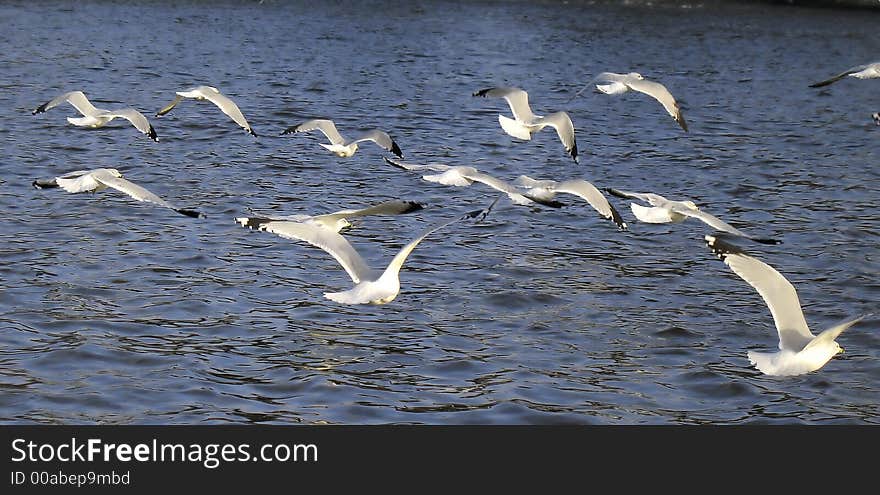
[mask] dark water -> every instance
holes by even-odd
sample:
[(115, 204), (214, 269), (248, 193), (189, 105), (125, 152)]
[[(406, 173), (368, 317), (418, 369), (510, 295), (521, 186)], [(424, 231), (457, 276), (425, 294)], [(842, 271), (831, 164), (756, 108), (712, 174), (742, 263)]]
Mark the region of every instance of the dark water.
[[(0, 208), (3, 212), (0, 275), (0, 421), (30, 423), (745, 423), (879, 423), (880, 414), (880, 319), (868, 319), (840, 336), (845, 352), (816, 373), (790, 378), (765, 377), (749, 366), (746, 350), (772, 350), (777, 342), (771, 315), (755, 291), (712, 256), (701, 240), (707, 229), (695, 220), (676, 225), (639, 225), (623, 201), (614, 201), (631, 226), (624, 234), (576, 200), (561, 211), (501, 204), (482, 225), (459, 224), (425, 241), (404, 266), (400, 297), (388, 306), (341, 307), (321, 295), (350, 287), (347, 275), (321, 250), (239, 227), (232, 219), (248, 212), (322, 213), (396, 197), (428, 203), (428, 209), (404, 217), (363, 219), (348, 235), (378, 265), (425, 225), (489, 204), (495, 197), (479, 186), (459, 189), (426, 183), (383, 164), (383, 150), (367, 144), (353, 158), (339, 159), (318, 147), (319, 136), (277, 136), (282, 129), (311, 116), (332, 117), (344, 134), (379, 125), (393, 135), (411, 161), (473, 165), (500, 177), (586, 178), (597, 184), (692, 199), (709, 211), (755, 233), (782, 235), (783, 246), (749, 248), (795, 283), (813, 331), (877, 308), (880, 129), (869, 116), (880, 109), (879, 81), (845, 80), (819, 91), (807, 84), (878, 57), (877, 13), (692, 3), (631, 6), (517, 2), (459, 3), (89, 2), (4, 2), (0, 9), (0, 159)], [(505, 102), (470, 97), (474, 90), (501, 84), (527, 89), (536, 112), (569, 111), (577, 129), (582, 164), (573, 164), (549, 129), (522, 143), (505, 136), (496, 122)], [(135, 202), (113, 191), (81, 196), (31, 188), (32, 179), (95, 167), (113, 167), (166, 198), (207, 212), (203, 222)], [(64, 120), (76, 111), (66, 105), (34, 117), (29, 110), (62, 92), (80, 89), (103, 107), (135, 106), (149, 116), (162, 141), (154, 143), (121, 120), (97, 130), (76, 129)], [(638, 70), (666, 84), (679, 99), (692, 131), (683, 133), (655, 101), (639, 95), (570, 97), (591, 74)], [(164, 118), (151, 117), (180, 90), (196, 84), (211, 84), (236, 100), (261, 138), (247, 135), (209, 104), (186, 101)]]

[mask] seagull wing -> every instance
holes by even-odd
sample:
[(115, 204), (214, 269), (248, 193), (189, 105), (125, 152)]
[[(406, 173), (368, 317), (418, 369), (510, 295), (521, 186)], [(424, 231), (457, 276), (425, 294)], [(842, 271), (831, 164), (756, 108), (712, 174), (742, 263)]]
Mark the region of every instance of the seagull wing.
[(365, 141), (371, 141), (385, 149), (393, 153), (400, 158), (404, 157), (401, 150), (395, 141), (385, 132), (377, 129), (374, 129), (366, 132), (352, 142), (358, 143)]
[(535, 117), (530, 108), (528, 101), (528, 94), (521, 89), (513, 87), (498, 87), (494, 88), (488, 88), (475, 92), (472, 96), (493, 97), (500, 97), (506, 100), (516, 120), (523, 122), (531, 123)]
[(156, 118), (164, 115), (171, 111), (179, 102), (183, 100), (183, 96), (178, 94), (174, 100), (156, 113)]
[(803, 314), (795, 288), (777, 270), (762, 262), (749, 256), (739, 248), (715, 236), (705, 236), (708, 246), (741, 278), (754, 287), (764, 300), (771, 312), (779, 335), (779, 349), (800, 352), (814, 337), (809, 329)]
[(573, 124), (569, 116), (566, 112), (557, 112), (538, 119), (535, 123), (544, 126), (550, 126), (555, 129), (567, 153), (577, 162), (579, 161), (578, 156), (578, 149), (575, 137), (575, 133)]
[(44, 112), (61, 104), (61, 103), (68, 102), (84, 116), (93, 116), (100, 112), (97, 108), (93, 106), (82, 91), (73, 91), (61, 95), (38, 107), (32, 111), (32, 115)]
[(840, 334), (851, 326), (865, 318), (874, 315), (869, 313), (847, 321), (823, 331), (818, 336), (805, 346), (804, 350), (809, 348), (822, 342), (830, 342), (835, 340)]
[(831, 84), (849, 75), (863, 70), (868, 68), (868, 64), (853, 67), (830, 78), (810, 85), (808, 86), (813, 88), (826, 86)]
[(393, 160), (386, 157), (383, 157), (386, 163), (399, 168), (410, 171), (430, 170), (443, 172), (453, 168), (447, 165), (438, 163), (431, 163), (423, 165), (410, 163), (397, 160)]
[(669, 202), (671, 210), (685, 216), (698, 219), (716, 230), (729, 233), (738, 236), (743, 237), (758, 242), (766, 244), (778, 244), (781, 242), (775, 239), (757, 238), (746, 234), (725, 222), (712, 215), (701, 210), (693, 210), (675, 202)]
[(473, 169), (473, 172), (463, 174), (464, 177), (469, 180), (482, 183), (496, 190), (507, 194), (510, 199), (516, 204), (523, 205), (527, 205), (535, 202), (524, 194), (517, 188), (509, 183)]
[(658, 206), (658, 199), (665, 201), (665, 199), (661, 196), (649, 193), (639, 193), (620, 190), (612, 188), (606, 188), (607, 192), (617, 197), (628, 199), (636, 199), (650, 204), (654, 206)]
[(248, 132), (256, 136), (255, 132), (253, 130), (236, 104), (231, 99), (219, 92), (209, 91), (211, 92), (202, 92), (205, 98), (206, 99), (216, 105), (220, 110)]
[(628, 78), (625, 84), (633, 90), (646, 94), (654, 98), (662, 104), (665, 109), (681, 127), (684, 131), (688, 131), (687, 125), (677, 102), (665, 86), (659, 83), (642, 79)]
[(123, 178), (114, 176), (106, 169), (97, 169), (91, 173), (92, 178), (108, 187), (122, 192), (139, 201), (153, 204), (171, 209), (181, 214), (192, 217), (205, 217), (201, 213), (191, 210), (178, 208), (146, 189)]
[(328, 219), (348, 218), (375, 215), (395, 215), (404, 214), (423, 209), (423, 205), (417, 202), (400, 200), (390, 200), (365, 208), (358, 210), (347, 209), (338, 211), (330, 214), (316, 216), (315, 219)]
[(99, 185), (92, 176), (92, 170), (80, 170), (67, 173), (52, 180), (47, 182), (50, 186), (53, 183), (67, 192), (72, 193), (90, 192), (95, 190)]
[(154, 129), (145, 116), (133, 108), (125, 108), (108, 112), (108, 114), (114, 117), (124, 118), (134, 125), (138, 130), (150, 137), (154, 141), (158, 142), (158, 138)]
[(551, 188), (560, 193), (566, 193), (575, 195), (587, 201), (603, 218), (611, 220), (622, 230), (626, 229), (626, 225), (619, 213), (608, 201), (606, 197), (591, 183), (581, 179), (562, 181)]
[(338, 131), (333, 121), (325, 119), (312, 119), (297, 125), (289, 127), (282, 132), (282, 134), (287, 134), (297, 132), (306, 132), (314, 130), (320, 130), (332, 144), (341, 145), (345, 145), (345, 140)]
[(418, 245), (423, 240), (429, 235), (447, 226), (462, 220), (469, 219), (478, 218), (478, 221), (482, 220), (492, 209), (499, 199), (496, 199), (488, 208), (481, 210), (476, 210), (468, 213), (460, 217), (438, 223), (429, 227), (406, 245), (396, 254), (383, 273), (383, 277), (388, 274), (398, 275), (400, 269), (409, 255)]
[(283, 222), (271, 222), (261, 225), (261, 229), (288, 239), (304, 241), (327, 252), (343, 267), (355, 284), (373, 277), (373, 271), (359, 254), (343, 236), (331, 230), (314, 224), (297, 222), (281, 221)]

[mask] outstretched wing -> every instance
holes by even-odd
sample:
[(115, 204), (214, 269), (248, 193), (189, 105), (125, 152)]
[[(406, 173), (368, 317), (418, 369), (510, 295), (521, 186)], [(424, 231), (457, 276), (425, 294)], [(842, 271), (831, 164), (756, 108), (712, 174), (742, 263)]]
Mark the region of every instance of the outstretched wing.
[(158, 142), (158, 138), (154, 129), (145, 116), (133, 108), (125, 108), (108, 112), (108, 114), (114, 117), (124, 118), (134, 125), (138, 130), (147, 135), (154, 141)]
[(385, 149), (393, 153), (400, 158), (404, 158), (401, 150), (395, 141), (385, 132), (377, 129), (374, 129), (366, 132), (353, 141), (353, 142), (357, 143), (365, 141), (371, 141)]
[(328, 222), (332, 222), (341, 218), (347, 218), (360, 217), (374, 215), (395, 215), (404, 214), (423, 209), (425, 206), (418, 202), (399, 200), (390, 200), (365, 208), (358, 210), (347, 209), (338, 211), (330, 214), (320, 215), (314, 217), (315, 220), (324, 220)]
[(813, 88), (826, 86), (831, 84), (849, 75), (863, 70), (868, 68), (869, 64), (866, 64), (853, 67), (830, 78), (810, 85), (808, 86)]
[(658, 195), (650, 193), (639, 193), (620, 190), (612, 188), (605, 188), (606, 191), (614, 196), (627, 199), (636, 199), (650, 204), (653, 206), (659, 206), (661, 202), (665, 202), (666, 199)]
[(507, 102), (515, 119), (522, 122), (532, 122), (534, 115), (531, 110), (528, 101), (528, 95), (524, 90), (513, 87), (497, 87), (480, 90), (472, 94), (473, 96), (490, 97), (499, 97), (504, 98)]
[(748, 255), (737, 247), (717, 237), (709, 235), (705, 236), (708, 245), (731, 269), (735, 273), (752, 286), (761, 296), (771, 311), (779, 336), (779, 349), (800, 352), (814, 337), (809, 329), (803, 314), (795, 288), (778, 272), (768, 265)]
[(431, 163), (423, 165), (410, 163), (397, 160), (393, 160), (386, 157), (383, 157), (386, 163), (399, 168), (410, 171), (417, 171), (424, 170), (439, 171), (443, 172), (448, 170), (453, 167), (447, 165), (438, 163)]
[(109, 187), (122, 192), (139, 201), (153, 204), (171, 209), (181, 214), (192, 217), (204, 217), (202, 213), (191, 210), (178, 208), (146, 189), (123, 178), (114, 176), (106, 169), (98, 169), (91, 173), (93, 179)]
[(683, 130), (687, 132), (688, 128), (679, 106), (677, 102), (665, 86), (659, 83), (643, 79), (627, 78), (626, 83), (631, 89), (648, 95), (660, 102), (668, 113), (680, 126)]
[(256, 137), (256, 134), (247, 121), (237, 105), (229, 98), (218, 91), (218, 92), (208, 91), (210, 92), (203, 92), (205, 99), (206, 99), (216, 105), (222, 112), (228, 116), (245, 130)]
[(68, 102), (78, 110), (83, 116), (93, 116), (100, 111), (90, 103), (82, 91), (73, 91), (61, 95), (38, 107), (32, 111), (32, 115), (44, 112), (61, 104), (61, 103)]
[(371, 278), (373, 272), (359, 254), (343, 236), (331, 230), (314, 224), (297, 222), (282, 221), (262, 224), (259, 229), (267, 231), (288, 239), (304, 241), (327, 252), (343, 267), (355, 284)]
[(156, 118), (164, 115), (171, 111), (184, 97), (178, 94), (173, 101), (164, 107), (156, 113)]
[(314, 130), (320, 130), (332, 144), (340, 145), (344, 145), (345, 141), (338, 131), (333, 121), (325, 119), (311, 119), (300, 124), (289, 127), (282, 132), (282, 134), (287, 134), (299, 132), (306, 132)]
[(576, 163), (579, 162), (578, 155), (578, 149), (575, 137), (575, 133), (573, 124), (569, 116), (565, 111), (554, 113), (539, 119), (534, 123), (553, 127), (556, 131), (567, 153), (573, 158)]
[(605, 196), (591, 183), (587, 181), (578, 179), (561, 182), (552, 187), (557, 193), (566, 193), (575, 195), (587, 201), (603, 218), (611, 220), (617, 225), (619, 229), (624, 230), (628, 227), (617, 210), (610, 204)]
[(671, 210), (685, 216), (698, 219), (718, 231), (726, 232), (731, 234), (749, 239), (758, 242), (766, 244), (778, 244), (781, 242), (774, 239), (756, 238), (742, 232), (729, 224), (710, 214), (700, 210), (694, 210), (683, 206), (674, 202), (670, 202)]

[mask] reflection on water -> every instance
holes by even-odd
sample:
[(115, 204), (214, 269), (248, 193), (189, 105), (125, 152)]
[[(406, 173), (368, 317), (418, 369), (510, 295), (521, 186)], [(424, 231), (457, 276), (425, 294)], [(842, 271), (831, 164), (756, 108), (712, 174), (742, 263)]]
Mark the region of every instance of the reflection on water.
[[(0, 5), (5, 53), (0, 65), (1, 204), (5, 234), (0, 248), (0, 417), (4, 422), (107, 423), (329, 422), (334, 423), (877, 423), (880, 344), (876, 317), (851, 329), (839, 339), (847, 351), (817, 373), (786, 379), (766, 377), (749, 367), (745, 351), (776, 346), (772, 318), (759, 296), (706, 250), (701, 222), (651, 226), (635, 222), (626, 202), (612, 198), (631, 228), (623, 233), (571, 197), (561, 210), (500, 205), (482, 224), (460, 223), (425, 240), (403, 267), (401, 296), (387, 306), (345, 307), (325, 300), (322, 292), (347, 289), (351, 280), (321, 250), (238, 227), (232, 218), (254, 212), (321, 213), (395, 197), (427, 203), (427, 209), (403, 217), (361, 219), (348, 235), (373, 266), (382, 265), (426, 224), (486, 206), (495, 198), (481, 186), (460, 189), (427, 183), (386, 165), (375, 146), (342, 160), (320, 148), (321, 136), (277, 136), (284, 128), (311, 117), (332, 117), (342, 129), (386, 128), (411, 161), (471, 165), (499, 177), (585, 178), (599, 185), (688, 198), (739, 227), (784, 238), (783, 246), (751, 248), (795, 283), (814, 331), (873, 308), (878, 295), (876, 191), (878, 152), (873, 81), (845, 81), (818, 91), (806, 87), (817, 78), (874, 58), (879, 48), (874, 18), (854, 12), (746, 6), (568, 4), (562, 17), (557, 3), (395, 4), (395, 17), (385, 16), (388, 6), (216, 3), (210, 12), (191, 2), (115, 3), (92, 1), (73, 9), (22, 2)], [(210, 83), (235, 100), (261, 137), (254, 140), (207, 102), (189, 102), (153, 122), (161, 141), (155, 144), (121, 123), (90, 131), (68, 126), (69, 105), (32, 117), (29, 110), (63, 91), (81, 89), (95, 101), (132, 106), (152, 117), (180, 88)], [(504, 84), (526, 88), (540, 109), (569, 111), (576, 126), (582, 164), (571, 164), (551, 131), (523, 143), (503, 135), (496, 122), (505, 109), (470, 96), (475, 89)], [(98, 166), (118, 168), (134, 181), (181, 205), (199, 207), (209, 218), (197, 221), (143, 205), (110, 191), (84, 196), (30, 188), (32, 179)], [(605, 71), (637, 71), (665, 83), (679, 99), (692, 132), (683, 134), (655, 101), (639, 95), (571, 97), (590, 76)]]

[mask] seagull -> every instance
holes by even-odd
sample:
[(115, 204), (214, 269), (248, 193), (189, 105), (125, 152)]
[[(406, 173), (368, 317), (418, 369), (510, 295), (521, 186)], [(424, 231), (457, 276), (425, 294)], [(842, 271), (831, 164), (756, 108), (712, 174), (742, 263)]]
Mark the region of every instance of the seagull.
[(597, 81), (596, 88), (603, 93), (611, 95), (621, 94), (633, 90), (649, 95), (661, 103), (665, 109), (686, 133), (688, 128), (678, 103), (663, 84), (647, 80), (639, 73), (633, 72), (626, 74), (620, 74), (608, 72), (602, 72), (575, 95), (575, 98)]
[(865, 79), (880, 78), (880, 62), (875, 62), (867, 64), (856, 66), (849, 69), (826, 80), (809, 85), (813, 88), (827, 86), (847, 76), (854, 77), (860, 79)]
[(156, 113), (157, 118), (168, 113), (184, 98), (191, 98), (197, 100), (208, 100), (219, 108), (222, 112), (228, 116), (250, 134), (256, 137), (257, 135), (249, 124), (236, 104), (229, 98), (214, 87), (202, 85), (191, 88), (185, 91), (178, 91), (174, 100)]
[(568, 180), (560, 182), (549, 180), (536, 180), (523, 174), (516, 180), (517, 184), (528, 189), (524, 194), (527, 198), (545, 201), (553, 199), (557, 193), (565, 193), (577, 196), (585, 200), (604, 218), (613, 221), (620, 230), (626, 230), (627, 226), (616, 209), (611, 205), (603, 194), (590, 182), (580, 179)]
[(412, 201), (392, 200), (358, 210), (347, 209), (328, 214), (312, 216), (303, 214), (284, 216), (240, 217), (234, 219), (244, 227), (266, 230), (268, 224), (279, 222), (295, 222), (316, 225), (337, 233), (351, 227), (351, 223), (346, 219), (371, 215), (391, 215), (404, 214), (423, 209), (425, 205)]
[(65, 102), (69, 103), (84, 116), (79, 118), (67, 117), (68, 122), (77, 126), (96, 128), (104, 126), (115, 118), (123, 118), (127, 120), (151, 139), (158, 142), (158, 138), (154, 129), (145, 116), (133, 108), (124, 108), (111, 111), (94, 107), (82, 91), (71, 91), (63, 94), (38, 107), (32, 111), (33, 115), (45, 112)]
[(357, 151), (359, 142), (371, 141), (403, 159), (402, 151), (394, 140), (386, 132), (376, 129), (367, 131), (354, 140), (347, 140), (341, 136), (332, 120), (322, 119), (314, 119), (286, 128), (281, 135), (299, 132), (306, 132), (318, 129), (330, 140), (330, 144), (318, 143), (323, 147), (340, 157), (350, 157)]
[(74, 171), (52, 179), (38, 179), (33, 182), (33, 186), (40, 189), (59, 187), (70, 193), (97, 192), (109, 188), (115, 189), (124, 193), (139, 201), (150, 203), (171, 209), (183, 215), (195, 218), (205, 218), (205, 214), (193, 210), (177, 208), (148, 190), (125, 179), (117, 169), (109, 168), (98, 168), (100, 169)]
[(384, 158), (388, 164), (409, 171), (434, 171), (443, 173), (423, 175), (423, 180), (448, 185), (463, 187), (469, 186), (474, 182), (479, 182), (506, 194), (515, 205), (528, 205), (536, 202), (551, 207), (558, 208), (564, 205), (560, 202), (554, 201), (550, 198), (538, 197), (533, 199), (526, 196), (518, 188), (511, 184), (479, 171), (475, 167), (461, 166), (451, 166), (439, 163), (433, 163), (421, 165), (398, 161)]
[(820, 369), (834, 356), (844, 350), (834, 341), (842, 332), (854, 324), (871, 315), (866, 314), (837, 325), (823, 331), (817, 336), (810, 331), (802, 311), (794, 286), (772, 267), (748, 255), (738, 248), (720, 238), (707, 235), (705, 239), (709, 247), (736, 274), (755, 288), (770, 309), (779, 335), (779, 352), (769, 353), (748, 351), (749, 362), (766, 375), (783, 376), (799, 375)]
[(877, 125), (880, 125), (880, 112), (875, 112), (872, 116), (874, 120)]
[(545, 117), (533, 114), (528, 104), (528, 95), (524, 90), (513, 87), (496, 87), (484, 89), (476, 92), (471, 96), (492, 97), (500, 97), (506, 100), (513, 114), (514, 120), (499, 114), (499, 122), (503, 130), (510, 136), (525, 140), (530, 140), (532, 134), (539, 131), (547, 126), (554, 127), (567, 153), (573, 158), (575, 162), (579, 162), (573, 124), (568, 114), (563, 111), (553, 113)]
[(698, 219), (716, 230), (746, 238), (756, 242), (767, 244), (778, 244), (782, 241), (774, 239), (762, 238), (756, 238), (746, 234), (714, 216), (702, 211), (691, 201), (673, 201), (657, 194), (649, 193), (638, 193), (619, 190), (607, 187), (606, 191), (615, 196), (623, 198), (636, 199), (648, 203), (652, 207), (645, 207), (631, 202), (631, 210), (639, 221), (647, 223), (680, 223), (689, 217)]
[(288, 239), (304, 241), (325, 251), (336, 259), (352, 279), (354, 287), (345, 291), (323, 293), (326, 298), (338, 303), (351, 305), (362, 304), (385, 304), (395, 300), (400, 290), (399, 271), (409, 255), (424, 238), (434, 232), (460, 220), (477, 218), (479, 222), (489, 213), (498, 199), (487, 208), (470, 212), (462, 216), (436, 224), (425, 230), (401, 249), (386, 268), (381, 271), (370, 268), (362, 257), (343, 236), (333, 230), (313, 223), (293, 222), (271, 222), (263, 224), (261, 229)]

